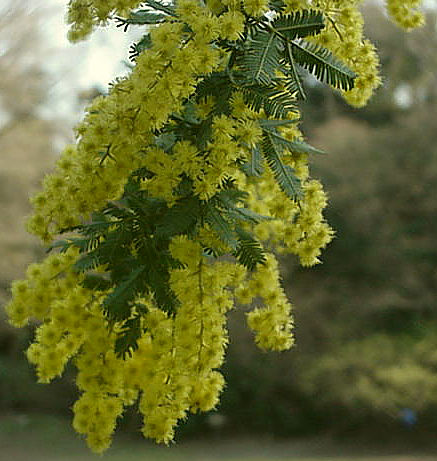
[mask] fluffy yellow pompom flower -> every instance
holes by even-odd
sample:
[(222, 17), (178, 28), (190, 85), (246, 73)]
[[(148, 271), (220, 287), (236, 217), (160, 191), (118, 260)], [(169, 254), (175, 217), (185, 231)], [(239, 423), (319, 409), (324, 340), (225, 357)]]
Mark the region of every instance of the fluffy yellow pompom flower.
[(244, 0), (244, 9), (247, 13), (248, 14), (252, 16), (257, 17), (261, 16), (268, 11), (269, 7), (268, 2), (269, 4), (268, 0)]
[(244, 28), (244, 18), (243, 14), (238, 11), (230, 11), (223, 14), (219, 17), (220, 31), (220, 36), (225, 39), (232, 40), (238, 40), (242, 35)]
[(421, 4), (421, 0), (386, 0), (387, 6), (387, 10), (390, 15), (395, 22), (402, 27), (408, 30), (422, 26), (424, 23), (424, 17), (421, 11), (418, 10)]

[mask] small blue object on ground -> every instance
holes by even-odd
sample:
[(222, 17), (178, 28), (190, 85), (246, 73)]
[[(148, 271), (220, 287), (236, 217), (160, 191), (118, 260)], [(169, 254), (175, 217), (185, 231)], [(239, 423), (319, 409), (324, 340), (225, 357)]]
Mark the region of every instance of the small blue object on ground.
[(400, 410), (399, 415), (401, 420), (405, 427), (410, 428), (412, 428), (417, 422), (417, 415), (415, 411), (413, 409), (409, 408), (404, 408)]

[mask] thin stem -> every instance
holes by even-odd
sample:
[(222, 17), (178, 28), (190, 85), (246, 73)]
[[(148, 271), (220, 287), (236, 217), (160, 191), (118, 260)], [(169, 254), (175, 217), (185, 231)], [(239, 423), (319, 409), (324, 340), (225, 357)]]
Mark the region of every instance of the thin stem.
[(306, 97), (301, 84), (300, 78), (297, 72), (292, 54), (291, 46), (289, 41), (287, 41), (286, 44), (287, 54), (291, 69), (292, 74), (294, 79), (297, 84), (298, 92), (301, 98), (305, 101)]

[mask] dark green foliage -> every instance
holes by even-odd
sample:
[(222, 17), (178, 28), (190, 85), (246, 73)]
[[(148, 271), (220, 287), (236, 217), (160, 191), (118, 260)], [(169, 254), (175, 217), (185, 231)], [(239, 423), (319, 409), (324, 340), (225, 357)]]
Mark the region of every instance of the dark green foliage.
[(325, 152), (314, 147), (301, 140), (297, 140), (291, 141), (285, 140), (280, 142), (284, 143), (282, 145), (293, 152), (299, 153), (310, 154), (316, 154), (321, 155), (325, 154)]
[(85, 279), (83, 283), (84, 288), (100, 291), (105, 291), (111, 288), (111, 284), (110, 280), (106, 277), (97, 275), (96, 274), (88, 273), (90, 274), (86, 274)]
[[(65, 230), (78, 232), (81, 236), (67, 239), (53, 246), (64, 251), (71, 246), (77, 247), (82, 255), (72, 268), (85, 274), (84, 287), (105, 292), (102, 309), (110, 325), (118, 324), (118, 336), (115, 352), (123, 358), (137, 347), (136, 341), (141, 335), (135, 315), (139, 315), (136, 301), (138, 296), (151, 294), (159, 307), (170, 314), (175, 312), (179, 302), (169, 286), (169, 274), (171, 269), (181, 267), (181, 263), (171, 257), (168, 249), (171, 238), (177, 235), (191, 235), (195, 233), (199, 222), (206, 220), (223, 241), (230, 246), (236, 257), (251, 270), (264, 258), (261, 245), (246, 232), (243, 241), (241, 237), (243, 223), (256, 223), (266, 218), (243, 207), (246, 193), (236, 189), (232, 180), (225, 181), (222, 190), (207, 202), (202, 202), (193, 192), (188, 180), (182, 181), (181, 191), (185, 189), (186, 195), (169, 208), (165, 201), (150, 197), (138, 188), (135, 177), (143, 176), (145, 172), (136, 172), (127, 186), (122, 200), (109, 203), (102, 213), (95, 213), (89, 223)], [(95, 274), (95, 268), (106, 265), (105, 275)], [(209, 249), (214, 254), (218, 254), (217, 250)]]
[(242, 57), (238, 62), (239, 67), (243, 74), (246, 82), (250, 84), (270, 85), (275, 72), (279, 67), (281, 42), (276, 34), (263, 30), (258, 30), (254, 36), (249, 38), (246, 48)]
[(230, 76), (227, 72), (214, 72), (199, 82), (196, 91), (196, 99), (198, 102), (204, 99), (208, 96), (213, 96), (216, 102), (213, 113), (214, 115), (223, 114), (229, 115), (231, 111), (229, 101), (232, 92), (234, 88)]
[[(185, 233), (195, 225), (200, 210), (194, 198), (183, 200), (173, 208), (168, 208), (164, 201), (150, 198), (143, 192), (136, 189), (134, 184), (130, 184), (130, 189), (121, 201), (108, 204), (103, 213), (94, 215), (91, 223), (74, 228), (84, 237), (69, 239), (63, 242), (63, 250), (72, 245), (78, 248), (82, 255), (74, 266), (76, 270), (86, 274), (84, 286), (98, 290), (110, 290), (103, 302), (103, 310), (110, 324), (120, 321), (127, 329), (126, 322), (131, 318), (133, 306), (138, 295), (153, 294), (155, 301), (165, 312), (173, 313), (177, 305), (177, 301), (168, 284), (170, 268), (180, 267), (180, 263), (170, 256), (168, 249), (171, 236)], [(125, 338), (117, 343), (116, 353), (122, 357), (133, 347), (132, 338), (136, 337), (133, 332), (124, 331)], [(106, 265), (107, 278), (92, 273), (99, 265)], [(123, 344), (129, 344), (129, 349), (124, 348)]]
[(227, 220), (225, 218), (219, 209), (210, 204), (206, 204), (206, 214), (205, 218), (208, 223), (211, 227), (217, 234), (222, 241), (227, 245), (234, 249), (237, 247), (237, 242), (235, 238), (234, 231), (231, 223)]
[(267, 163), (271, 169), (281, 189), (293, 200), (300, 198), (302, 194), (299, 177), (298, 179), (294, 173), (294, 170), (288, 165), (284, 164), (282, 157), (284, 149), (300, 153), (321, 153), (321, 152), (305, 143), (296, 141), (289, 141), (283, 137), (275, 127), (273, 123), (268, 123), (271, 121), (260, 121), (260, 124), (263, 129), (262, 153), (265, 158)]
[(284, 164), (282, 160), (282, 148), (276, 141), (276, 140), (272, 135), (271, 131), (264, 130), (264, 133), (262, 145), (262, 151), (267, 163), (272, 171), (278, 184), (284, 193), (294, 200), (300, 198), (302, 194), (301, 190), (300, 181), (296, 176), (293, 169), (288, 165)]
[(141, 324), (142, 315), (148, 311), (144, 306), (140, 306), (136, 303), (135, 307), (138, 312), (131, 318), (124, 321), (115, 343), (115, 349), (121, 352), (119, 355), (125, 360), (126, 355), (132, 356), (132, 353), (138, 349), (138, 341), (145, 331)]
[[(309, 154), (323, 154), (324, 152), (317, 149), (302, 141), (294, 140), (296, 141), (290, 141), (283, 137), (280, 133), (275, 127), (274, 123), (270, 123), (270, 121), (266, 121), (260, 120), (259, 123), (263, 129), (263, 133), (268, 136), (270, 141), (275, 145), (278, 150), (282, 151), (286, 149), (292, 152), (302, 153)], [(281, 126), (278, 123), (276, 126)]]
[[(254, 83), (248, 84), (244, 82), (239, 83), (239, 89), (244, 93), (246, 105), (247, 103), (250, 108), (258, 112), (263, 108), (268, 116), (281, 119), (286, 118), (289, 113), (297, 109), (296, 100), (294, 94), (296, 90), (288, 91), (284, 91), (283, 87), (274, 85), (266, 86)], [(279, 82), (279, 79), (275, 79), (274, 83)]]
[(219, 192), (207, 206), (206, 220), (217, 233), (219, 237), (224, 243), (232, 248), (233, 254), (239, 262), (251, 271), (255, 269), (257, 265), (265, 262), (265, 252), (261, 244), (246, 228), (248, 224), (251, 225), (256, 224), (263, 220), (272, 218), (261, 215), (239, 205), (244, 203), (245, 194), (233, 188)]
[(163, 14), (159, 14), (152, 12), (143, 10), (139, 10), (135, 12), (132, 12), (130, 17), (128, 20), (130, 24), (142, 25), (145, 24), (158, 24), (162, 22), (167, 16)]
[(292, 49), (291, 45), (288, 41), (285, 46), (286, 46), (285, 62), (289, 65), (287, 66), (283, 66), (282, 70), (289, 79), (287, 83), (288, 88), (295, 88), (299, 96), (304, 101), (306, 98), (301, 77), (299, 74), (295, 61), (292, 54)]
[(242, 229), (238, 229), (237, 233), (238, 235), (238, 246), (234, 254), (238, 261), (243, 265), (250, 270), (254, 270), (258, 264), (263, 264), (266, 260), (265, 253), (261, 245), (251, 234), (247, 232)]
[(141, 278), (143, 278), (146, 267), (144, 266), (140, 266), (130, 272), (128, 276), (124, 280), (120, 280), (117, 285), (105, 299), (103, 303), (103, 310), (110, 322), (122, 321), (129, 318), (131, 314), (131, 304), (135, 298), (140, 292), (141, 284)]
[(249, 160), (241, 166), (242, 169), (247, 176), (260, 176), (264, 171), (262, 163), (262, 157), (260, 149), (258, 145), (251, 149), (251, 156)]
[(228, 209), (232, 208), (238, 204), (243, 204), (249, 193), (240, 190), (236, 188), (234, 182), (230, 181), (224, 185), (226, 188), (218, 192), (215, 197)]
[(321, 81), (335, 87), (346, 91), (354, 88), (354, 82), (355, 74), (336, 58), (332, 54), (329, 50), (312, 43), (306, 42), (302, 40), (298, 43), (293, 41), (292, 54), (295, 61), (305, 69), (312, 73)]
[[(84, 255), (74, 264), (73, 268), (78, 272), (84, 273), (89, 271), (94, 270), (101, 264), (100, 250), (94, 249), (96, 250), (89, 251)], [(76, 246), (83, 252), (86, 250), (81, 250), (81, 248), (77, 246), (78, 240), (71, 242), (72, 246)], [(82, 242), (86, 242), (85, 238)]]
[(281, 0), (270, 0), (269, 3), (269, 8), (273, 11), (275, 11), (279, 13), (283, 11), (285, 9), (285, 5), (283, 1)]
[[(285, 87), (290, 96), (297, 92), (301, 98), (306, 98), (296, 64), (314, 74), (317, 79), (339, 89), (348, 90), (353, 89), (355, 74), (331, 54), (330, 50), (303, 40), (307, 36), (316, 35), (322, 31), (325, 26), (323, 14), (315, 10), (304, 10), (293, 14), (280, 15), (272, 21), (265, 17), (252, 26), (251, 32), (247, 34), (247, 38), (243, 48), (235, 49), (235, 63), (241, 73), (240, 86), (252, 89), (254, 95), (250, 95), (249, 99), (257, 98), (255, 104), (259, 109), (263, 104), (262, 97), (267, 100), (275, 89), (275, 84), (279, 82), (274, 72), (279, 69), (287, 76)], [(279, 2), (277, 8), (281, 9)]]
[(292, 14), (282, 15), (277, 19), (273, 21), (272, 26), (276, 32), (282, 35), (288, 40), (293, 40), (296, 38), (301, 38), (318, 34), (323, 30), (325, 26), (322, 12), (314, 10), (302, 10)]
[(234, 222), (243, 222), (256, 224), (264, 220), (269, 220), (273, 218), (267, 216), (261, 215), (249, 209), (244, 207), (244, 202), (248, 194), (237, 189), (227, 189), (216, 194), (216, 197), (224, 208), (224, 213)]
[(266, 129), (270, 128), (274, 128), (298, 123), (301, 120), (297, 119), (289, 119), (281, 120), (261, 119), (257, 119), (258, 123), (264, 128)]
[(136, 43), (132, 44), (129, 50), (129, 60), (134, 61), (136, 57), (140, 54), (145, 50), (151, 47), (152, 43), (150, 34), (145, 34), (141, 39), (141, 40)]
[(160, 220), (156, 222), (156, 234), (163, 237), (171, 237), (183, 233), (189, 234), (192, 229), (195, 228), (196, 223), (201, 213), (201, 204), (199, 199), (194, 195), (180, 200), (164, 214), (162, 216)]
[(175, 9), (172, 5), (167, 2), (163, 3), (159, 1), (153, 0), (146, 0), (146, 1), (142, 3), (146, 6), (151, 8), (165, 13), (171, 16), (176, 16), (175, 13)]
[(243, 207), (230, 207), (226, 212), (228, 216), (237, 221), (244, 221), (249, 222), (253, 224), (256, 224), (262, 221), (274, 219), (268, 216), (261, 215), (247, 208)]
[(128, 18), (118, 17), (114, 18), (118, 27), (123, 27), (125, 33), (130, 25), (155, 25), (160, 23), (170, 16), (176, 17), (174, 6), (167, 4), (169, 3), (164, 4), (158, 1), (152, 0), (148, 0), (142, 3), (142, 7), (146, 7), (149, 9), (138, 9), (131, 12)]
[[(320, 80), (340, 89), (347, 90), (353, 88), (355, 74), (336, 59), (328, 50), (305, 41), (304, 37), (318, 34), (324, 27), (324, 18), (321, 12), (314, 10), (305, 10), (294, 14), (280, 15), (271, 22), (267, 17), (251, 21), (243, 39), (239, 41), (222, 44), (231, 55), (226, 71), (213, 73), (198, 84), (196, 95), (198, 101), (209, 95), (214, 96), (216, 104), (212, 115), (221, 114), (230, 115), (229, 99), (235, 90), (243, 91), (245, 102), (254, 110), (258, 112), (263, 109), (269, 117), (279, 118), (272, 123), (262, 122), (264, 134), (262, 145), (253, 147), (251, 160), (240, 167), (249, 176), (259, 176), (262, 172), (261, 151), (272, 169), (280, 187), (294, 200), (301, 195), (299, 182), (294, 174), (292, 168), (282, 162), (281, 155), (284, 149), (297, 153), (318, 154), (323, 153), (302, 141), (291, 141), (283, 138), (275, 127), (281, 125), (291, 112), (296, 109), (296, 97), (305, 98), (302, 82), (298, 72), (297, 65), (311, 72)], [(212, 215), (208, 219), (222, 232), (224, 241), (231, 242), (228, 232), (225, 232), (225, 221)], [(196, 138), (201, 134), (202, 143), (200, 147), (206, 146), (206, 141), (211, 133), (211, 120), (204, 123)], [(282, 11), (283, 2), (273, 2), (275, 11)], [(280, 69), (286, 77), (277, 77), (275, 72)]]
[(170, 152), (172, 148), (177, 140), (177, 135), (173, 132), (164, 132), (155, 138), (155, 144), (166, 152)]
[(123, 27), (125, 32), (130, 25), (152, 25), (161, 23), (167, 16), (163, 14), (155, 13), (150, 11), (144, 10), (137, 10), (130, 14), (129, 18), (116, 17), (117, 27)]

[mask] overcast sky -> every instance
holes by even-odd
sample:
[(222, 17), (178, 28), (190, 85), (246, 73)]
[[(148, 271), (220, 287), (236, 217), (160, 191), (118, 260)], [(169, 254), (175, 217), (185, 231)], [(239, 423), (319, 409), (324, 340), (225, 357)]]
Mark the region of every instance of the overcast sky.
[(55, 7), (44, 19), (43, 29), (51, 48), (50, 58), (46, 60), (48, 69), (52, 74), (54, 79), (50, 99), (43, 112), (48, 116), (65, 116), (76, 121), (81, 114), (77, 114), (77, 96), (81, 91), (95, 87), (106, 90), (110, 82), (116, 77), (126, 74), (128, 70), (123, 61), (128, 61), (128, 50), (135, 37), (141, 36), (141, 29), (132, 27), (130, 33), (125, 33), (112, 24), (107, 27), (96, 30), (87, 40), (76, 44), (71, 44), (67, 39), (68, 28), (64, 20), (66, 4), (66, 0), (49, 0)]
[[(130, 44), (129, 34), (125, 34), (121, 29), (118, 29), (112, 24), (107, 27), (96, 30), (86, 41), (74, 44), (69, 43), (66, 37), (68, 29), (64, 22), (64, 14), (60, 7), (49, 21), (48, 19), (45, 31), (51, 40), (56, 46), (65, 50), (66, 56), (74, 56), (73, 60), (70, 58), (66, 60), (70, 62), (70, 69), (76, 76), (77, 84), (82, 87), (88, 87), (94, 85), (106, 86), (115, 76), (125, 71), (125, 67), (121, 63), (128, 55), (129, 44)], [(65, 64), (65, 61), (58, 64), (61, 65)]]

